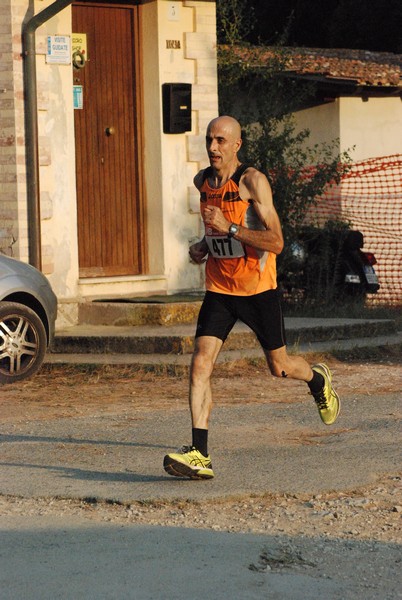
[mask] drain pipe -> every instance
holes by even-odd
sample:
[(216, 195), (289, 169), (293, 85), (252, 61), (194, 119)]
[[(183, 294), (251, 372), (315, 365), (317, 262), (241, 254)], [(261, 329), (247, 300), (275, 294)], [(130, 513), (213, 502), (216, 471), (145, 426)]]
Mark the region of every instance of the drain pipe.
[(25, 113), (26, 159), (27, 193), (28, 219), (28, 236), (29, 258), (30, 264), (41, 270), (42, 265), (41, 248), (40, 196), (39, 173), (39, 147), (37, 93), (36, 62), (36, 29), (54, 16), (73, 2), (73, 0), (56, 0), (55, 2), (31, 18), (28, 22), (23, 25), (22, 35), (24, 66), (24, 91)]

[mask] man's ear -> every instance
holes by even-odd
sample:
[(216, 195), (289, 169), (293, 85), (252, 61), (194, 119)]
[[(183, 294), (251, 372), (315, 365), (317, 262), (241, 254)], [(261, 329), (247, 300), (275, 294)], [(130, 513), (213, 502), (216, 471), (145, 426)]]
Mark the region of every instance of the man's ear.
[(240, 138), (236, 140), (237, 152), (239, 151), (242, 145), (242, 139)]

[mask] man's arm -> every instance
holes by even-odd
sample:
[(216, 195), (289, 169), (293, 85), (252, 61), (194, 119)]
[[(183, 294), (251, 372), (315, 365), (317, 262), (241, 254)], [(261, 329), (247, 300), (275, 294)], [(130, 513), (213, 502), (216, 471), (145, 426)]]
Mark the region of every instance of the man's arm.
[[(238, 240), (250, 246), (260, 250), (272, 252), (276, 254), (280, 254), (284, 244), (282, 230), (278, 215), (274, 207), (271, 188), (267, 179), (264, 174), (250, 167), (245, 173), (240, 182), (239, 189), (241, 198), (248, 198), (252, 200), (253, 206), (261, 222), (264, 226), (266, 230), (253, 230), (240, 225), (238, 233), (234, 237)], [(228, 233), (231, 222), (226, 219), (220, 209), (216, 207), (209, 206), (204, 209), (204, 219), (206, 223), (210, 224), (213, 228), (222, 233)]]
[[(206, 262), (207, 258), (208, 251), (208, 247), (204, 236), (202, 240), (191, 245), (189, 249), (189, 253), (191, 261), (197, 264), (201, 264)], [(199, 190), (202, 185), (203, 180), (203, 176), (204, 170), (198, 172), (193, 181), (196, 188)]]

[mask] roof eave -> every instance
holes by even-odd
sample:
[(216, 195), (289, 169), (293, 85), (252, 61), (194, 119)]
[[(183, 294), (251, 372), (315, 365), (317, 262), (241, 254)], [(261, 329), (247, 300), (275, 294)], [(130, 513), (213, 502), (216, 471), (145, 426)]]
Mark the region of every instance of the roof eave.
[(344, 96), (362, 96), (379, 97), (402, 96), (402, 80), (400, 85), (364, 83), (356, 79), (340, 77), (328, 76), (317, 74), (318, 75), (287, 71), (281, 73), (281, 76), (291, 78), (296, 80), (314, 83), (317, 87), (318, 93), (323, 89), (332, 91), (337, 97)]

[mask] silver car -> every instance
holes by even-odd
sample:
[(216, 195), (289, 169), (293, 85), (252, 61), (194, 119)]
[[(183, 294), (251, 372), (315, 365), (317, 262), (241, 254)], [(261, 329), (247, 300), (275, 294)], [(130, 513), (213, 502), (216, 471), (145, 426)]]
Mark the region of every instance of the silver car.
[(4, 255), (0, 254), (0, 384), (11, 383), (28, 378), (38, 371), (42, 364), (47, 350), (53, 339), (57, 309), (57, 299), (46, 277), (39, 271), (30, 265)]

